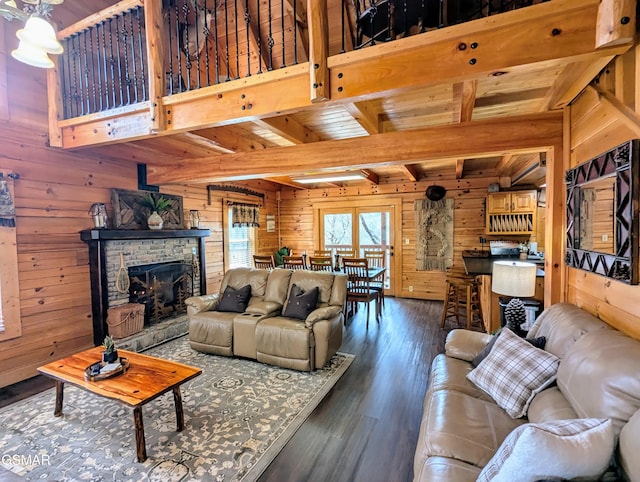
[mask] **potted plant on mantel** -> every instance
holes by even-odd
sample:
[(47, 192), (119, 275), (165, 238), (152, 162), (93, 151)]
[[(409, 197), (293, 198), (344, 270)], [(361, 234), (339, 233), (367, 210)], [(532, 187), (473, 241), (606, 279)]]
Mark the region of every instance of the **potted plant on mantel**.
[(108, 335), (105, 338), (103, 343), (104, 349), (102, 356), (102, 361), (106, 363), (112, 363), (118, 360), (118, 353), (115, 347), (115, 344), (112, 337)]
[(155, 197), (151, 194), (148, 194), (139, 202), (144, 206), (150, 209), (151, 213), (147, 219), (147, 224), (150, 230), (162, 230), (164, 221), (161, 215), (162, 212), (166, 211), (171, 204), (171, 201), (163, 196)]

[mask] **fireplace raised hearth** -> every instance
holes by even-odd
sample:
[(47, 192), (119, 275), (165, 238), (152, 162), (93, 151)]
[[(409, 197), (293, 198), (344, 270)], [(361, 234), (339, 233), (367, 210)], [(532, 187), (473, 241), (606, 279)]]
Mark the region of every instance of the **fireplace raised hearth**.
[[(89, 245), (89, 255), (93, 324), (93, 339), (96, 346), (102, 343), (108, 331), (107, 316), (109, 308), (131, 302), (144, 302), (131, 298), (131, 291), (119, 292), (116, 286), (116, 279), (122, 253), (125, 266), (133, 268), (144, 266), (156, 268), (156, 280), (161, 296), (154, 294), (150, 296), (150, 300), (144, 300), (146, 314), (145, 325), (152, 321), (161, 326), (171, 321), (171, 317), (184, 318), (184, 299), (192, 295), (206, 294), (206, 271), (204, 239), (210, 235), (210, 231), (206, 229), (163, 230), (157, 231), (137, 230), (92, 229), (81, 231), (81, 239)], [(137, 273), (130, 280), (131, 290), (136, 284), (145, 285), (147, 289), (154, 286), (153, 274), (150, 279)], [(168, 275), (165, 269), (156, 265), (181, 265), (180, 269), (173, 266), (169, 269), (179, 272)]]

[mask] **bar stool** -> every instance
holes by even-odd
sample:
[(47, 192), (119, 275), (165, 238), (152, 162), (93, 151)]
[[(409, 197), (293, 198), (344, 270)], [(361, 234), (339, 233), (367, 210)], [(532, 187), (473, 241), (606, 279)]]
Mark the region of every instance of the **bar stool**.
[(482, 322), (482, 317), (479, 299), (479, 286), (475, 276), (469, 275), (465, 272), (460, 270), (451, 270), (447, 273), (446, 282), (445, 297), (442, 317), (441, 322), (441, 328), (444, 328), (446, 319), (455, 315), (456, 323), (459, 324), (461, 315), (466, 321), (466, 328), (471, 330), (471, 324), (476, 316), (478, 321)]

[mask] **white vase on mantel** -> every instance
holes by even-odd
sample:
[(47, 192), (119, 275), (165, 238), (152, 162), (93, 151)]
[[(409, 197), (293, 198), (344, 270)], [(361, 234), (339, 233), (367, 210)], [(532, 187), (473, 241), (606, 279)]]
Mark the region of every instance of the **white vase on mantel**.
[(154, 230), (161, 230), (163, 227), (163, 218), (159, 215), (157, 211), (153, 211), (149, 217), (148, 217), (147, 221), (149, 229)]

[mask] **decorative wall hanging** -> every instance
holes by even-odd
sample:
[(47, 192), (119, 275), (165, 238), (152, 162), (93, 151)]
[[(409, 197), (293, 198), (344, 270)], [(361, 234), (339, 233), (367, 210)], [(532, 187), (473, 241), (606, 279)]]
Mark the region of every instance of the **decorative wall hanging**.
[(0, 227), (15, 227), (15, 208), (12, 194), (13, 186), (13, 179), (9, 178), (5, 178), (2, 172), (0, 172)]
[(259, 205), (231, 202), (232, 212), (232, 223), (233, 227), (241, 227), (245, 226), (252, 227), (260, 227), (259, 218)]
[(453, 262), (453, 235), (454, 205), (453, 200), (447, 199), (432, 201), (424, 199), (415, 201), (414, 206), (416, 225), (416, 270), (420, 271), (431, 270), (443, 271), (452, 266)]
[(184, 229), (184, 221), (183, 200), (182, 196), (160, 193), (152, 193), (145, 191), (135, 191), (116, 189), (112, 189), (113, 218), (114, 216), (113, 224), (115, 229), (122, 229), (143, 230), (147, 230), (147, 220), (153, 211), (145, 204), (145, 198), (150, 196), (156, 199), (163, 198), (171, 202), (162, 213), (163, 225), (163, 229)]

